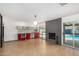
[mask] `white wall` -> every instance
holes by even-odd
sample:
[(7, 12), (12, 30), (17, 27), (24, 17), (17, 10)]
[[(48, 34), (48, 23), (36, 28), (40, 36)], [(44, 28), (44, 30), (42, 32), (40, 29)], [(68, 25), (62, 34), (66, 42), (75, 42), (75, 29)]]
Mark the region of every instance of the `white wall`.
[(45, 21), (43, 22), (38, 23), (38, 25), (39, 27), (46, 28), (46, 22)]
[(14, 19), (12, 18), (7, 17), (3, 16), (3, 20), (4, 28), (4, 41), (8, 41), (17, 40), (17, 36), (18, 32), (16, 26), (30, 26), (30, 24), (25, 23), (27, 22), (18, 21), (14, 21)]
[(14, 21), (10, 21), (13, 19), (8, 18), (3, 16), (4, 29), (4, 41), (5, 41), (17, 40), (17, 36), (16, 33), (17, 35), (16, 26), (13, 24), (15, 24)]
[(79, 20), (79, 12), (78, 14), (70, 15), (71, 16), (62, 17), (62, 22), (73, 22), (77, 20)]

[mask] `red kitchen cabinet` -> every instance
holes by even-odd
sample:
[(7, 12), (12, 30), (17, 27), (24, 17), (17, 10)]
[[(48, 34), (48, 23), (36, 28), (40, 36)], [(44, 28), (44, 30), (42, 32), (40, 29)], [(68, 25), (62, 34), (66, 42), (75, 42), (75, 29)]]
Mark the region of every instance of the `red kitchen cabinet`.
[(39, 32), (35, 32), (34, 35), (34, 39), (40, 38), (40, 36)]
[(18, 34), (18, 40), (25, 40), (25, 37), (23, 37), (23, 34)]
[(21, 34), (18, 34), (18, 40), (21, 40)]
[(30, 38), (30, 33), (26, 33), (26, 39), (29, 40)]

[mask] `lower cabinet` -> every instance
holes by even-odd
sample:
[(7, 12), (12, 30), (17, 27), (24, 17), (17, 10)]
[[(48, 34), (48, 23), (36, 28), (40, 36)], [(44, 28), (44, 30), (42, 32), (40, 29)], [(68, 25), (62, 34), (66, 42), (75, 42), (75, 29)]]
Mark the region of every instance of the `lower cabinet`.
[(26, 35), (25, 39), (29, 40), (30, 38), (30, 33), (26, 33)]
[(18, 34), (18, 40), (24, 40), (35, 39), (40, 38), (40, 36), (39, 32), (34, 32), (33, 34), (32, 32), (33, 36), (32, 38), (31, 35), (32, 37), (31, 33), (22, 33)]

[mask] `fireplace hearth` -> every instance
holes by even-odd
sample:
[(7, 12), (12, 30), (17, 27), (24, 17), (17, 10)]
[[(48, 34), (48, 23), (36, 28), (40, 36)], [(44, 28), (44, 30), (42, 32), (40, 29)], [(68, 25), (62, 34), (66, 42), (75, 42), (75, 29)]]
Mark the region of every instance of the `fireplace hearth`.
[(54, 33), (49, 33), (49, 39), (55, 40), (56, 38), (56, 34)]
[(57, 35), (56, 37), (56, 33), (49, 33), (49, 40), (53, 40), (54, 43), (59, 44), (58, 37)]

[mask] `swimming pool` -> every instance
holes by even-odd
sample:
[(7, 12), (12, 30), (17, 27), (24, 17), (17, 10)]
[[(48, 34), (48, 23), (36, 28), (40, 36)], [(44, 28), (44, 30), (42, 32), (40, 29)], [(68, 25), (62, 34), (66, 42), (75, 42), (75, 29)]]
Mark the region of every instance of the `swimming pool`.
[(74, 35), (76, 36), (66, 34), (65, 37), (66, 40), (71, 40), (76, 39), (74, 40), (79, 40), (79, 35)]

